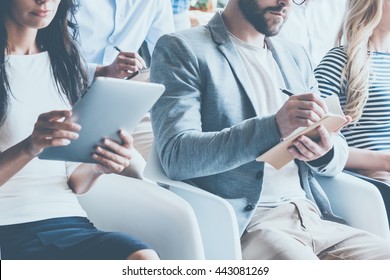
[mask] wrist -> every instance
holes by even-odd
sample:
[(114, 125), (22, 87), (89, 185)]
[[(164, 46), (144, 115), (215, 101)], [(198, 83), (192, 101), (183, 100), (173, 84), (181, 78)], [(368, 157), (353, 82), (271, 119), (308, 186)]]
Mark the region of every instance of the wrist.
[(282, 118), (279, 114), (281, 112), (277, 112), (275, 115), (275, 123), (276, 129), (278, 133), (280, 140), (282, 141), (287, 138), (290, 134), (290, 133), (292, 133), (287, 130), (286, 132), (286, 128), (284, 125), (286, 122), (286, 120)]
[(96, 78), (97, 77), (106, 77), (108, 76), (108, 72), (109, 72), (108, 66), (98, 65), (97, 64), (94, 77)]
[(20, 152), (21, 156), (23, 156), (27, 158), (31, 158), (31, 159), (37, 156), (41, 151), (35, 151), (35, 149), (33, 147), (31, 136), (29, 136), (21, 142), (20, 143)]
[(97, 178), (104, 174), (107, 174), (104, 170), (100, 164), (90, 164), (92, 170), (93, 176)]
[(383, 166), (384, 166), (386, 171), (389, 172), (390, 172), (390, 153), (385, 152), (384, 154), (383, 152), (384, 159)]
[(319, 158), (315, 159), (316, 160), (308, 161), (307, 163), (312, 166), (315, 167), (321, 167), (327, 165), (333, 159), (334, 155), (334, 148), (332, 147), (329, 151)]
[(276, 129), (280, 142), (284, 141), (284, 139), (281, 132), (280, 128), (278, 124), (278, 118), (277, 114), (275, 114), (274, 121), (275, 121), (275, 125)]

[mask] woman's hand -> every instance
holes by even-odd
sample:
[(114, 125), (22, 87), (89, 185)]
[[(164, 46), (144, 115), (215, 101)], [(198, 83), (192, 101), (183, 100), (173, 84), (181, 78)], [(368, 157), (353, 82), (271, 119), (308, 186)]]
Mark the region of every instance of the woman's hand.
[(45, 148), (55, 146), (65, 146), (69, 144), (71, 140), (77, 139), (79, 136), (78, 132), (81, 128), (79, 125), (69, 120), (72, 115), (72, 112), (68, 110), (60, 110), (58, 111), (51, 111), (46, 113), (42, 113), (38, 118), (37, 122), (35, 123), (33, 132), (24, 142), (26, 143), (24, 147), (28, 154), (35, 157), (42, 152)]
[[(110, 139), (103, 139), (102, 144), (95, 147), (95, 150), (92, 155), (93, 159), (97, 161), (97, 164), (81, 164), (71, 175), (68, 183), (73, 192), (79, 194), (85, 193), (93, 186), (96, 181), (102, 174), (117, 173), (121, 173), (124, 169), (130, 165), (130, 161), (137, 163), (137, 155), (135, 149), (133, 149), (133, 139), (127, 132), (120, 130), (119, 134), (122, 143), (120, 144)], [(134, 159), (132, 158), (134, 153)]]
[(133, 147), (133, 136), (122, 130), (118, 132), (122, 142), (121, 144), (117, 143), (110, 139), (103, 139), (102, 144), (97, 146), (92, 156), (92, 158), (100, 163), (96, 165), (96, 170), (98, 173), (102, 173), (106, 174), (111, 173), (119, 173), (123, 171), (127, 167), (128, 167), (132, 158), (131, 150)]

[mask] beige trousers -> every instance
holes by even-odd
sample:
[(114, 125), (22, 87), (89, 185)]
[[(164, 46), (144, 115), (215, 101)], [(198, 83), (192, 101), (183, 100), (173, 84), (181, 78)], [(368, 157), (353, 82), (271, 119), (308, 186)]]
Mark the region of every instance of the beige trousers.
[(344, 225), (334, 222), (327, 221), (320, 218), (320, 214), (318, 208), (309, 201), (303, 200), (299, 200), (273, 208), (258, 207), (255, 213), (241, 239), (243, 259), (262, 259), (284, 260), (291, 259), (295, 260), (336, 259), (354, 259), (379, 260), (390, 259), (390, 241), (379, 237), (373, 234)]

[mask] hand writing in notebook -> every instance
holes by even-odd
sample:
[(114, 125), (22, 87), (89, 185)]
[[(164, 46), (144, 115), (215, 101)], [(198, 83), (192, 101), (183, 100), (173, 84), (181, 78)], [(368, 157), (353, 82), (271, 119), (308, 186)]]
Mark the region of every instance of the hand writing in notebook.
[(284, 139), (288, 137), (292, 132), (301, 127), (307, 127), (314, 123), (318, 121), (325, 115), (328, 110), (327, 106), (323, 100), (319, 96), (312, 93), (307, 93), (305, 94), (301, 94), (290, 96), (289, 98), (278, 112), (277, 112), (275, 117), (281, 138)]
[[(320, 158), (333, 148), (333, 142), (331, 133), (336, 132), (350, 122), (350, 118), (344, 115), (340, 107), (338, 96), (336, 95), (323, 99), (313, 94), (303, 94), (301, 95), (290, 95), (289, 99), (280, 110), (276, 113), (276, 121), (281, 137), (283, 141), (258, 157), (257, 160), (267, 162), (275, 168), (279, 169), (295, 158), (305, 161), (311, 161)], [(281, 133), (284, 128), (284, 134)]]

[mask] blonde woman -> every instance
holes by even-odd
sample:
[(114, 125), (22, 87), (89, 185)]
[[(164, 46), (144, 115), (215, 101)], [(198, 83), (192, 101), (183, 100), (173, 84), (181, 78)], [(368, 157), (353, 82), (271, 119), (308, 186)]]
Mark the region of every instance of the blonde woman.
[(339, 95), (342, 108), (346, 114), (352, 117), (352, 123), (342, 130), (350, 147), (350, 154), (346, 165), (347, 169), (353, 170), (358, 173), (390, 184), (390, 0), (348, 0), (344, 22), (338, 36), (339, 47), (332, 49), (323, 59), (315, 71), (320, 90), (324, 96), (335, 94)]

